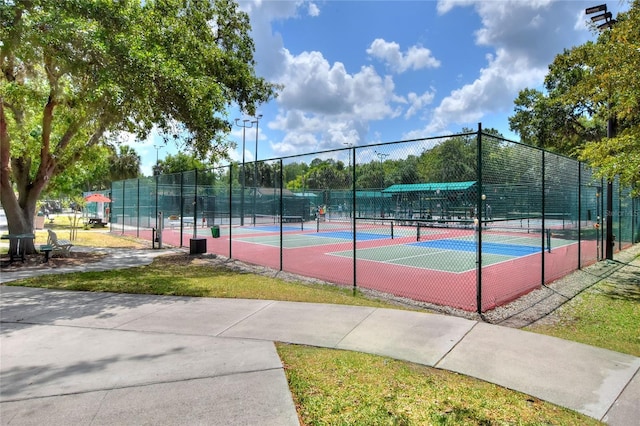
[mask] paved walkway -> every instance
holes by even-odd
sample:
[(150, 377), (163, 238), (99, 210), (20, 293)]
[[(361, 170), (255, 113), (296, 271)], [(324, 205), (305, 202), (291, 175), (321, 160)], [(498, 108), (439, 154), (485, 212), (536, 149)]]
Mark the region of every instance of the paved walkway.
[[(636, 424), (640, 414), (640, 358), (529, 332), (448, 316), (377, 308), (256, 300), (218, 299), (55, 291), (21, 287), (0, 286), (0, 338), (0, 424), (95, 425), (144, 424), (299, 425), (281, 362), (272, 342), (276, 341), (358, 351), (387, 356), (473, 376), (569, 408), (616, 426)], [(105, 269), (148, 263), (161, 251), (115, 251), (99, 265), (84, 265), (74, 270)], [(9, 282), (44, 270), (2, 273), (0, 282)], [(62, 268), (46, 272), (69, 272)]]

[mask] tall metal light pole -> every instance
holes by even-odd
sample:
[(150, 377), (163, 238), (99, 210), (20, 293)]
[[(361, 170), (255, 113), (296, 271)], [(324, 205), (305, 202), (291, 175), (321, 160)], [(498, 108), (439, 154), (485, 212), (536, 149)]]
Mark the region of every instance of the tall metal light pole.
[(349, 169), (351, 166), (351, 148), (355, 145), (351, 142), (343, 142), (343, 146), (344, 145), (348, 147), (349, 159), (349, 164), (348, 162)]
[[(243, 127), (242, 148), (242, 165), (241, 188), (241, 202), (240, 221), (240, 225), (243, 226), (244, 224), (244, 203), (245, 181), (245, 141), (246, 129), (253, 126), (250, 119), (243, 119), (242, 122), (244, 124), (240, 124), (240, 119), (236, 117), (235, 124), (239, 127)], [(249, 124), (247, 127), (247, 122)]]
[(381, 198), (381, 217), (384, 218), (384, 200), (382, 190), (383, 192), (384, 186), (384, 170), (383, 163), (384, 159), (390, 155), (390, 154), (383, 153), (376, 151), (374, 151), (377, 156), (380, 160), (381, 168), (381, 180), (380, 184)]
[[(611, 179), (607, 179), (606, 214), (606, 232), (605, 255), (607, 260), (613, 260), (613, 254), (615, 243), (613, 233), (613, 184)], [(617, 21), (612, 18), (611, 12), (608, 12), (606, 4), (603, 4), (585, 9), (585, 14), (589, 15), (595, 13), (602, 12), (601, 14), (591, 17), (592, 22), (604, 21), (605, 22), (596, 26), (600, 30), (611, 29)], [(610, 111), (607, 123), (607, 138), (612, 138), (616, 136), (616, 131), (615, 127), (616, 119), (612, 116)]]
[(156, 175), (160, 174), (159, 167), (159, 150), (163, 148), (163, 146), (159, 145), (153, 145), (153, 146), (156, 150), (156, 161), (153, 174)]
[(160, 172), (159, 167), (159, 150), (164, 147), (160, 145), (155, 145), (153, 146), (156, 150), (156, 163), (154, 167), (153, 174), (155, 177), (155, 213), (156, 233), (160, 230), (159, 224), (158, 211), (158, 207), (159, 177)]
[[(347, 182), (350, 182), (351, 196), (348, 204), (345, 199), (343, 202), (344, 206), (344, 214), (349, 217), (352, 217), (351, 213), (354, 209), (355, 205), (355, 165), (354, 163), (352, 167), (352, 151), (355, 144), (350, 142), (342, 143), (348, 147), (349, 159), (347, 174), (348, 177)], [(353, 221), (350, 221), (351, 226), (351, 230), (353, 233), (354, 225)], [(353, 162), (355, 163), (355, 151), (354, 153)], [(347, 206), (351, 204), (350, 208)]]
[(258, 172), (257, 174), (258, 146), (259, 125), (259, 121), (262, 117), (262, 114), (258, 114), (255, 118), (255, 120), (250, 122), (251, 124), (255, 123), (256, 125), (255, 147), (254, 168), (254, 175), (253, 179), (254, 183), (253, 206), (253, 221), (254, 227), (256, 224), (256, 202), (258, 184), (257, 179)]

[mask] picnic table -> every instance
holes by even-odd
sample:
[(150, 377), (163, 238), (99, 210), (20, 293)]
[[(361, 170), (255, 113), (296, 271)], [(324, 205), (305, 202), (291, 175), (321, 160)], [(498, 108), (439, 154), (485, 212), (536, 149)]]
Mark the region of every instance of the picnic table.
[(11, 249), (15, 244), (16, 249), (15, 252), (15, 256), (19, 257), (24, 263), (25, 257), (25, 240), (35, 240), (35, 234), (31, 233), (24, 233), (22, 234), (3, 234), (0, 238), (4, 240), (9, 240), (10, 242), (10, 262), (13, 262), (14, 258), (14, 253)]

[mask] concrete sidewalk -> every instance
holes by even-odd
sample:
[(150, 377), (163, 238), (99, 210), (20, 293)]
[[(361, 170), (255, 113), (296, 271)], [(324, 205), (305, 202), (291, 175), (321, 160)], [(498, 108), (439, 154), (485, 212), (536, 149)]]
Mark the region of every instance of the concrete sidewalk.
[[(529, 332), (449, 316), (376, 308), (260, 300), (217, 299), (54, 291), (29, 288), (0, 286), (1, 355), (0, 376), (0, 424), (225, 424), (298, 425), (298, 419), (284, 373), (273, 343), (279, 341), (378, 354), (473, 376), (569, 408), (614, 425), (636, 424), (640, 414), (640, 358)], [(2, 281), (12, 279), (3, 273)]]

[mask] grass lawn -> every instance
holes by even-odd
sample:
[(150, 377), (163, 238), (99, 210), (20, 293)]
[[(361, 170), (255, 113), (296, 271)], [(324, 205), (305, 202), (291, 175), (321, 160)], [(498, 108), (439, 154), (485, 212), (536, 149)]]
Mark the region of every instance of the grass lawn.
[(640, 358), (640, 267), (635, 278), (611, 280), (610, 278), (588, 289), (585, 293), (569, 302), (557, 311), (553, 324), (534, 325), (527, 328), (531, 331), (554, 336), (633, 355)]
[[(481, 425), (499, 424), (530, 425), (600, 424), (596, 420), (511, 390), (458, 374), (369, 354), (278, 343), (277, 348), (282, 360), (301, 420), (305, 425), (346, 424), (376, 425), (380, 424), (407, 425), (419, 424), (456, 425), (460, 424)], [(331, 286), (292, 282), (236, 271), (202, 262), (196, 264), (187, 256), (162, 256), (148, 266), (116, 271), (45, 276), (13, 283), (18, 285), (75, 290), (212, 297), (253, 298), (398, 308), (383, 300), (372, 300), (360, 294), (353, 296), (351, 290)], [(530, 327), (535, 331), (640, 356), (640, 343), (637, 329), (640, 316), (638, 285), (614, 282), (610, 281), (597, 285), (563, 307), (559, 321), (547, 326)], [(117, 247), (136, 247), (137, 241), (90, 230), (78, 232), (77, 244)], [(94, 244), (96, 238), (101, 244)]]

